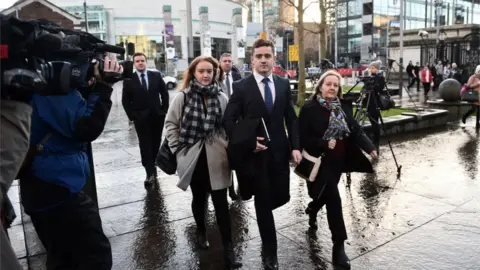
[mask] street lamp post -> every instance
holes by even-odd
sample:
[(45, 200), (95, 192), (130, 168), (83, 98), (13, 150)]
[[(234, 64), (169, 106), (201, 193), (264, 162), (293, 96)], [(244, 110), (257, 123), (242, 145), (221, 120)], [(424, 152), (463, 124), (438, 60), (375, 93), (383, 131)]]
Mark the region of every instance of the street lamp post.
[(87, 11), (87, 5), (86, 0), (84, 0), (83, 7), (84, 5), (84, 14), (85, 26), (85, 30), (88, 34), (88, 26)]
[(399, 94), (400, 98), (402, 98), (403, 86), (403, 45), (404, 45), (403, 41), (404, 23), (404, 0), (399, 0), (400, 7), (399, 22), (400, 20), (399, 39), (399, 63), (400, 75), (399, 90)]
[(435, 0), (436, 19), (436, 37), (437, 35), (436, 42), (437, 47), (440, 41), (439, 34), (440, 36), (440, 12), (442, 8), (443, 4), (443, 1), (441, 0)]
[(336, 0), (336, 6), (337, 8), (335, 10), (335, 29), (335, 67), (338, 67), (338, 0)]
[(193, 44), (193, 39), (192, 12), (192, 7), (191, 0), (186, 0), (187, 20), (187, 33), (188, 37), (187, 41), (188, 47), (188, 62), (190, 63), (193, 59), (194, 55)]
[(286, 34), (287, 42), (286, 40), (287, 48), (287, 70), (289, 70), (290, 63), (289, 54), (289, 37), (290, 33), (288, 31)]

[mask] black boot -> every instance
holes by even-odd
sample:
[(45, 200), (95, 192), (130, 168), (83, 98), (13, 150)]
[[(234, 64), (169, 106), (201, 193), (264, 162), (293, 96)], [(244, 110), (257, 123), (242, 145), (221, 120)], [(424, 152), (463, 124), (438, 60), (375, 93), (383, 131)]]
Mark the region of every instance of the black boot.
[(208, 249), (209, 247), (209, 243), (207, 239), (207, 236), (206, 231), (197, 230), (196, 232), (197, 242), (200, 248), (203, 249)]
[(306, 214), (309, 215), (309, 223), (310, 229), (315, 230), (319, 229), (318, 228), (317, 219), (317, 213), (313, 211), (310, 207), (307, 207), (305, 211)]
[(243, 266), (243, 264), (238, 261), (237, 260), (233, 249), (233, 245), (230, 243), (226, 243), (228, 244), (224, 244), (224, 259), (228, 270), (229, 269), (235, 269), (239, 268)]
[(471, 108), (470, 110), (465, 113), (462, 117), (462, 120), (463, 124), (466, 124), (466, 121), (469, 116), (474, 113), (475, 113), (476, 108)]
[(278, 262), (278, 258), (276, 254), (270, 254), (265, 257), (264, 262), (265, 269), (270, 270), (277, 270), (279, 269)]
[(346, 269), (351, 269), (350, 262), (349, 258), (348, 257), (345, 252), (344, 246), (344, 242), (340, 242), (335, 242), (333, 246), (332, 255), (332, 262), (334, 266), (338, 266), (343, 268)]
[(229, 196), (233, 202), (234, 201), (235, 201), (239, 199), (239, 196), (236, 194), (235, 189), (233, 183), (229, 188), (228, 194), (229, 192)]

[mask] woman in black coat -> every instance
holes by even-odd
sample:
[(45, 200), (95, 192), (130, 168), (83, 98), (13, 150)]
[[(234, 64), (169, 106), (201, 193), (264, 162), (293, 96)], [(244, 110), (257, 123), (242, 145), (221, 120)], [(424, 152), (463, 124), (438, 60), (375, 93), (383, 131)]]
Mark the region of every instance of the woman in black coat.
[(341, 95), (340, 74), (334, 71), (329, 71), (323, 74), (316, 89), (316, 94), (302, 106), (299, 117), (300, 133), (300, 143), (303, 151), (314, 157), (322, 157), (321, 164), (314, 182), (307, 182), (308, 192), (312, 200), (305, 211), (309, 216), (309, 224), (312, 229), (317, 230), (317, 213), (326, 204), (329, 227), (332, 233), (333, 247), (332, 260), (335, 265), (350, 269), (349, 259), (345, 253), (344, 242), (347, 238), (343, 215), (341, 201), (337, 185), (343, 172), (373, 172), (372, 165), (362, 152), (360, 148), (376, 159), (377, 153), (374, 146), (354, 119), (351, 104), (340, 99)]

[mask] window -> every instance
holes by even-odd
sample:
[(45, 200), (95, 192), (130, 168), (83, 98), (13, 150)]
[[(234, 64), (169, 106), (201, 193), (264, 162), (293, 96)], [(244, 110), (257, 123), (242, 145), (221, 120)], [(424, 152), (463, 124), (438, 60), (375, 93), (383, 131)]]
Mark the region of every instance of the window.
[(358, 16), (362, 15), (362, 1), (349, 1), (348, 4), (348, 16), (352, 17), (354, 16)]
[(359, 38), (352, 38), (348, 39), (348, 51), (349, 53), (356, 52), (360, 52), (361, 48), (361, 37), (357, 37)]
[(348, 35), (353, 35), (362, 34), (362, 19), (355, 19), (353, 20), (349, 20), (348, 23)]
[(363, 15), (372, 15), (373, 13), (373, 3), (367, 3), (363, 4)]
[(363, 35), (372, 35), (373, 31), (373, 24), (371, 23), (366, 23), (364, 24), (363, 25)]
[[(122, 42), (127, 43), (133, 43), (135, 46), (135, 52), (142, 52), (149, 58), (156, 58), (159, 53), (165, 52), (165, 46), (163, 40), (161, 36), (153, 36), (140, 35), (136, 36), (116, 36), (116, 42), (117, 44)], [(174, 36), (174, 40), (175, 52), (178, 57), (181, 58), (181, 36)]]

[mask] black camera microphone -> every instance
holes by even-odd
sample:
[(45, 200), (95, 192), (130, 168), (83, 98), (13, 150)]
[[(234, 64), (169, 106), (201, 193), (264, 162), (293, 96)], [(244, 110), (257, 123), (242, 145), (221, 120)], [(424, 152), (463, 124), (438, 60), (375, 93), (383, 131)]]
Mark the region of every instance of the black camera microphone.
[(94, 49), (98, 52), (108, 52), (123, 55), (125, 54), (125, 48), (117, 46), (107, 44), (103, 43), (98, 43), (94, 46), (97, 47)]

